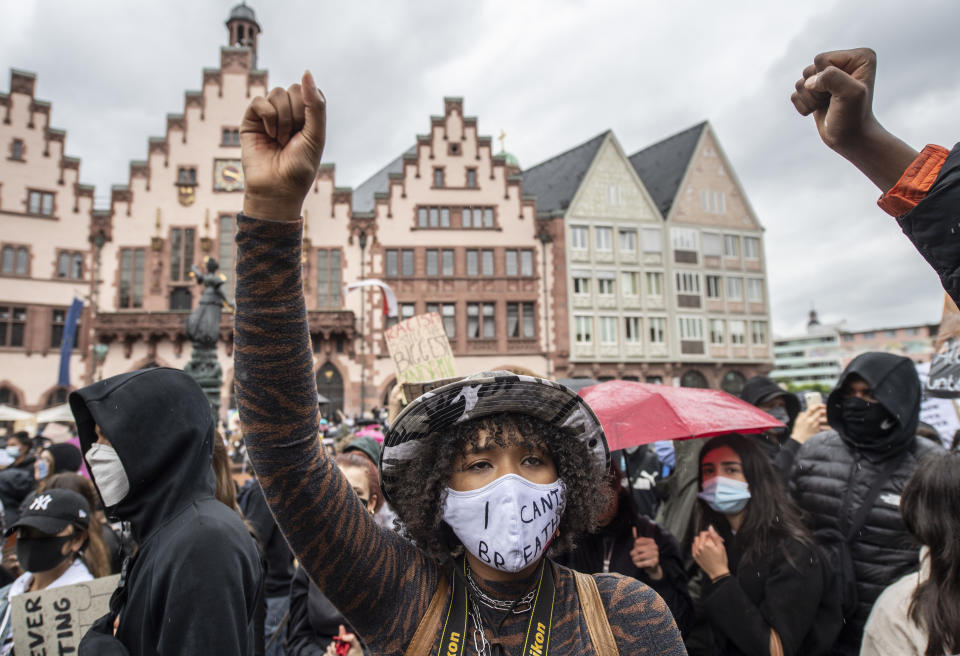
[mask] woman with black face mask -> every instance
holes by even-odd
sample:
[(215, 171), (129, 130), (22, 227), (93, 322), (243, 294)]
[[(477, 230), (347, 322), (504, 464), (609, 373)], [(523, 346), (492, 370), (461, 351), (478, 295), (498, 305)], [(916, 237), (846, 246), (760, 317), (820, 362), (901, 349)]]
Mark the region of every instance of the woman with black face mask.
[(0, 655), (7, 655), (13, 648), (10, 601), (14, 596), (91, 580), (93, 576), (79, 556), (87, 542), (91, 510), (89, 504), (82, 495), (68, 489), (51, 489), (26, 498), (19, 520), (7, 530), (7, 536), (15, 532), (17, 536), (16, 552), (23, 574), (11, 584), (0, 590)]

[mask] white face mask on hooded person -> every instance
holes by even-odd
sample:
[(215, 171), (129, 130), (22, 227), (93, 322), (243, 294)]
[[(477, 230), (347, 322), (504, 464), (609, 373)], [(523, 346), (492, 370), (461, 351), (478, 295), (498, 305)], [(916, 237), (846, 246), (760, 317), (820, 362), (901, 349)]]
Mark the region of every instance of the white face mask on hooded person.
[(478, 489), (469, 491), (455, 491), (448, 487), (443, 513), (443, 518), (470, 553), (480, 561), (498, 570), (516, 573), (536, 562), (546, 550), (555, 534), (565, 507), (565, 485), (560, 478), (549, 484), (536, 484), (516, 474), (507, 474)]
[(84, 455), (105, 507), (114, 506), (121, 502), (129, 492), (130, 487), (128, 478), (118, 454), (112, 446), (98, 443), (94, 443)]

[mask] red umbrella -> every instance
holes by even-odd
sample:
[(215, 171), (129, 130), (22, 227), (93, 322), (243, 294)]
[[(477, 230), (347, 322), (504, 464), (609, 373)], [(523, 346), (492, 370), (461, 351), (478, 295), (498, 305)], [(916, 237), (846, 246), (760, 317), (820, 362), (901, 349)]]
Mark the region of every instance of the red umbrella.
[(718, 390), (676, 387), (619, 380), (613, 380), (580, 389), (579, 394), (597, 414), (606, 435), (611, 451), (659, 441), (708, 437), (729, 433), (760, 433), (770, 429), (783, 428), (783, 424), (761, 410), (725, 392)]

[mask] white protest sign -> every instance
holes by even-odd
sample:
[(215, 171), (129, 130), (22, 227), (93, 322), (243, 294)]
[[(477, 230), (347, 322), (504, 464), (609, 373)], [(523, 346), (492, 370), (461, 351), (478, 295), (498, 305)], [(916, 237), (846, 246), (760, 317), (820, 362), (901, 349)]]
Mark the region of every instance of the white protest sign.
[[(960, 416), (954, 399), (946, 398), (937, 398), (928, 393), (924, 384), (924, 392), (920, 412), (920, 420), (932, 426), (940, 435), (945, 448), (949, 448), (953, 437), (957, 430), (960, 430)], [(917, 371), (921, 382), (926, 383), (931, 367), (930, 363), (917, 364)]]
[(11, 617), (15, 650), (16, 654), (37, 655), (75, 654), (81, 639), (93, 622), (108, 612), (110, 598), (119, 580), (119, 574), (80, 583), (14, 596), (11, 601), (12, 612)]
[(397, 372), (398, 383), (414, 383), (454, 377), (454, 356), (444, 329), (442, 319), (436, 312), (412, 317), (390, 328), (385, 331), (386, 343)]

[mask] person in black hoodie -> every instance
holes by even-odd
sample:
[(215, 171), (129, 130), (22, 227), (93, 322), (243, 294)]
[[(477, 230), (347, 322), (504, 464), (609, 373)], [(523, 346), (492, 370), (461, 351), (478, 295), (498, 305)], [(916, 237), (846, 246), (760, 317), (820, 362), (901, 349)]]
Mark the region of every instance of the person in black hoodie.
[(820, 404), (800, 412), (800, 403), (796, 395), (785, 390), (768, 377), (758, 376), (746, 381), (739, 398), (766, 412), (785, 425), (786, 429), (774, 429), (759, 435), (758, 443), (783, 481), (786, 480), (792, 468), (796, 453), (800, 446), (816, 433), (821, 432), (821, 426), (826, 420), (825, 406)]
[(846, 594), (847, 616), (837, 644), (837, 654), (858, 654), (864, 625), (875, 600), (890, 582), (917, 568), (919, 547), (907, 531), (899, 511), (900, 496), (908, 480), (923, 458), (942, 450), (932, 441), (916, 437), (921, 399), (921, 387), (914, 363), (906, 358), (886, 353), (871, 352), (860, 355), (847, 366), (827, 400), (827, 417), (833, 430), (822, 432), (805, 443), (798, 452), (790, 483), (792, 496), (807, 514), (807, 523), (824, 545), (843, 543), (852, 563), (855, 594)]
[(578, 571), (591, 574), (615, 572), (640, 580), (659, 594), (667, 604), (682, 635), (686, 635), (693, 623), (693, 606), (687, 590), (688, 579), (680, 546), (669, 532), (651, 519), (636, 511), (631, 492), (621, 482), (625, 476), (612, 465), (610, 480), (613, 494), (609, 510), (600, 520), (600, 525), (595, 532), (576, 536), (574, 550), (556, 557), (557, 562)]
[[(209, 403), (197, 382), (183, 371), (157, 367), (112, 377), (71, 393), (69, 400), (77, 425), (82, 450), (109, 517), (129, 522), (139, 550), (123, 567), (123, 581), (111, 601), (111, 614), (97, 623), (83, 638), (79, 654), (124, 653), (116, 641), (131, 655), (244, 655), (254, 653), (253, 618), (262, 591), (260, 562), (256, 547), (240, 516), (214, 497), (215, 479), (211, 464), (215, 423)], [(114, 638), (109, 634), (117, 611), (120, 617)]]

